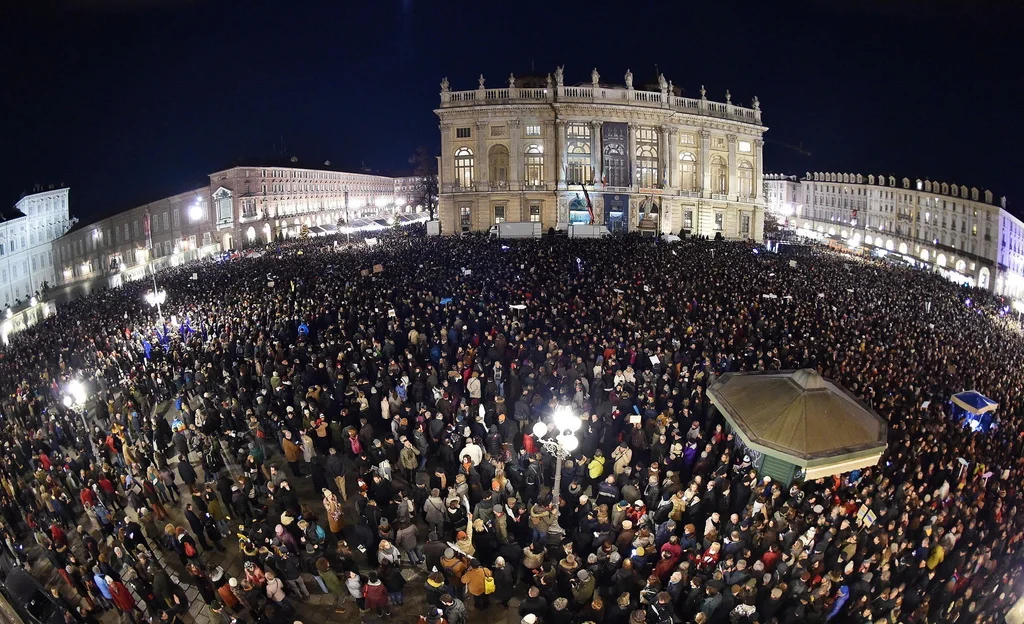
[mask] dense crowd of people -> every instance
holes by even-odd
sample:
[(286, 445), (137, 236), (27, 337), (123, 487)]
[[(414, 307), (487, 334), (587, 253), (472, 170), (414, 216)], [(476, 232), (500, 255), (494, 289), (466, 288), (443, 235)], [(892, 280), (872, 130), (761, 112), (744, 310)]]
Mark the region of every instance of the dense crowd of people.
[[(920, 271), (822, 252), (795, 262), (747, 244), (690, 240), (669, 244), (644, 239), (499, 241), (473, 237), (428, 239), (395, 235), (372, 248), (344, 249), (318, 240), (268, 248), (262, 254), (162, 271), (157, 278), (168, 294), (161, 323), (142, 299), (149, 285), (136, 282), (64, 305), (57, 315), (19, 334), (0, 353), (3, 548), (8, 559), (39, 572), (48, 562), (60, 577), (51, 588), (68, 621), (93, 623), (110, 611), (136, 623), (183, 621), (192, 607), (185, 587), (194, 586), (212, 622), (292, 623), (312, 592), (332, 596), (329, 609), (383, 616), (400, 613), (430, 624), (463, 624), (486, 609), (511, 609), (524, 624), (559, 622), (625, 624), (966, 623), (999, 621), (1021, 593), (1022, 394), (1024, 343), (1002, 301)], [(707, 398), (707, 387), (725, 371), (813, 368), (847, 388), (889, 421), (889, 448), (876, 468), (790, 485), (759, 477), (756, 454), (742, 447)], [(564, 405), (580, 416), (579, 446), (562, 466), (560, 496), (554, 496), (555, 458), (532, 433)], [(1000, 402), (995, 428), (978, 432), (949, 416), (949, 396), (973, 388)], [(76, 380), (89, 390), (86, 406), (65, 398)], [(221, 551), (241, 553), (226, 569)]]

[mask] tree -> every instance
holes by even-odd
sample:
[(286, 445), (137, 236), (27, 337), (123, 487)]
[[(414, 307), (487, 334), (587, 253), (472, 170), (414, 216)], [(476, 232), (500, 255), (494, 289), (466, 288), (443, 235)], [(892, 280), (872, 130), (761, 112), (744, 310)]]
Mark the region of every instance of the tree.
[(430, 220), (435, 220), (438, 202), (437, 159), (426, 146), (419, 146), (408, 161), (414, 166), (413, 174), (421, 179), (415, 189), (413, 203), (424, 207), (428, 212)]
[(763, 232), (765, 237), (767, 238), (781, 231), (781, 227), (775, 214), (766, 210), (764, 218), (764, 225)]

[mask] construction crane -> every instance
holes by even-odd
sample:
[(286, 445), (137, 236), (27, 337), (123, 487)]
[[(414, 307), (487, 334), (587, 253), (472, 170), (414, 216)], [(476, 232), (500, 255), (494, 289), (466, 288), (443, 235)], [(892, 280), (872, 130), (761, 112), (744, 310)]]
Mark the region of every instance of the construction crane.
[(794, 146), (784, 143), (777, 141), (766, 139), (766, 143), (767, 142), (795, 151), (800, 154), (804, 155), (808, 157), (812, 157), (811, 153), (803, 148), (803, 141), (801, 140), (798, 146)]

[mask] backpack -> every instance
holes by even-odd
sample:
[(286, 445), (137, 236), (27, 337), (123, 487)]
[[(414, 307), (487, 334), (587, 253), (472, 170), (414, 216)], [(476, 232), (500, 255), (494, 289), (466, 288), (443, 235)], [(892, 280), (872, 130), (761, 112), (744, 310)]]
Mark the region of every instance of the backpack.
[(496, 586), (494, 578), (490, 573), (485, 572), (484, 579), (484, 591), (485, 595), (493, 594), (496, 590)]
[(324, 540), (326, 536), (323, 528), (318, 524), (315, 525), (316, 529), (316, 535), (319, 540)]
[(183, 542), (185, 555), (190, 558), (195, 557), (197, 553), (195, 549), (190, 542)]

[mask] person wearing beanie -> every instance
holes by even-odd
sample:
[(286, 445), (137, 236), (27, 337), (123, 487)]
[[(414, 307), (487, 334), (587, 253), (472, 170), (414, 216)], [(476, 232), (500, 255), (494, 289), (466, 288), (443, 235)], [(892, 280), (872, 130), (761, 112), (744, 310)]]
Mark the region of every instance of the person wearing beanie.
[(571, 585), (574, 602), (577, 608), (581, 607), (589, 602), (593, 599), (596, 582), (595, 578), (585, 569), (580, 569), (576, 574), (576, 579), (572, 580)]

